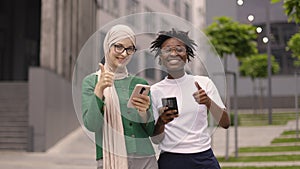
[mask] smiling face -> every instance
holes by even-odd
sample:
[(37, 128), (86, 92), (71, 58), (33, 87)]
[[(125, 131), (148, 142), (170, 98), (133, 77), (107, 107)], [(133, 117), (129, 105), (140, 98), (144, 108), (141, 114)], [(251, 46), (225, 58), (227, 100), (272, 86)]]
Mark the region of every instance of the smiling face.
[[(129, 38), (125, 38), (125, 39), (120, 40), (110, 47), (109, 52), (109, 59), (111, 67), (115, 70), (119, 67), (123, 67), (127, 65), (129, 62), (131, 58), (132, 54), (130, 55), (126, 54), (128, 53), (132, 53), (128, 51), (134, 49), (135, 49), (133, 44), (131, 40)], [(120, 52), (120, 49), (122, 49), (122, 47), (126, 49), (127, 50), (123, 50), (123, 52)]]
[(187, 61), (187, 56), (186, 47), (184, 43), (176, 38), (168, 38), (161, 46), (161, 55), (160, 53), (161, 64), (165, 66), (170, 74), (174, 73), (178, 74), (184, 74), (184, 67)]

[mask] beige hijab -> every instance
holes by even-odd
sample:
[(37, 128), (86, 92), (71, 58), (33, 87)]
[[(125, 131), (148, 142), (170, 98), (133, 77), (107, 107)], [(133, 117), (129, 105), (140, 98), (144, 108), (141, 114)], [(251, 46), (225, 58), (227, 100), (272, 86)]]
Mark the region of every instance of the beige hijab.
[[(127, 169), (128, 167), (126, 146), (125, 143), (124, 131), (122, 121), (119, 100), (116, 90), (114, 85), (111, 87), (109, 87), (104, 90), (105, 101), (104, 112), (103, 140), (103, 169)], [(128, 72), (126, 66), (120, 67), (116, 70), (112, 69), (110, 57), (108, 56), (110, 47), (115, 43), (123, 39), (128, 38), (132, 41), (133, 45), (135, 45), (135, 37), (134, 33), (130, 27), (123, 25), (116, 25), (110, 29), (107, 33), (103, 44), (105, 56), (105, 62), (104, 67), (106, 71), (114, 72), (115, 76), (115, 79), (123, 79), (128, 76)], [(101, 71), (97, 71), (99, 81)], [(127, 64), (130, 60), (129, 57)]]

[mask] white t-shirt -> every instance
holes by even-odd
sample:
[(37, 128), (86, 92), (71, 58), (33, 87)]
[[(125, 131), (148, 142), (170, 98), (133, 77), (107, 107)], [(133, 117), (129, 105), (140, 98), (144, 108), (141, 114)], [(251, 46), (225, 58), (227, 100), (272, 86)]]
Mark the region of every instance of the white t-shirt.
[(177, 100), (179, 117), (176, 118), (165, 126), (165, 136), (161, 143), (159, 144), (159, 148), (163, 151), (178, 153), (195, 153), (202, 152), (209, 149), (211, 140), (209, 132), (207, 130), (208, 123), (207, 120), (207, 107), (203, 104), (198, 104), (193, 97), (193, 93), (197, 91), (197, 89), (194, 83), (196, 81), (198, 82), (201, 88), (205, 90), (208, 96), (217, 104), (222, 108), (226, 108), (225, 107), (214, 84), (208, 77), (202, 76), (197, 76), (189, 75), (185, 74), (184, 76), (178, 79), (165, 79), (151, 86), (152, 106), (155, 118), (156, 122), (159, 116), (157, 111), (162, 107), (162, 103), (161, 99), (168, 97), (176, 97)]

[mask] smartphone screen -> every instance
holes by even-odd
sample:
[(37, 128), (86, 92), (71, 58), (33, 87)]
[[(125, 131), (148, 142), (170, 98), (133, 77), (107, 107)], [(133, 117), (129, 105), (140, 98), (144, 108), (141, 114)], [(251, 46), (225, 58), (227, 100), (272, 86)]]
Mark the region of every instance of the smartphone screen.
[(177, 110), (176, 114), (178, 114), (178, 110), (177, 101), (176, 97), (171, 97), (167, 98), (162, 98), (162, 103), (163, 107), (168, 107), (168, 110)]

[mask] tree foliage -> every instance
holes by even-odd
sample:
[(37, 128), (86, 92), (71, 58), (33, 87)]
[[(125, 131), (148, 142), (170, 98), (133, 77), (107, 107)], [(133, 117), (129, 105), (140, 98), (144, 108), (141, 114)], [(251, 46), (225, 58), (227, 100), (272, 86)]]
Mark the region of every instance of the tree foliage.
[[(284, 2), (283, 6), (285, 10), (285, 14), (288, 16), (288, 20), (290, 23), (293, 19), (297, 24), (300, 23), (300, 0), (284, 0)], [(300, 32), (293, 35), (288, 42), (286, 49), (291, 51), (292, 52), (292, 56), (297, 60), (294, 61), (294, 65), (298, 67), (300, 67), (300, 47), (299, 49), (300, 43)], [(272, 0), (273, 3), (277, 3), (281, 1), (279, 0)]]
[(220, 17), (214, 19), (215, 21), (205, 29), (205, 32), (208, 37), (218, 53), (222, 56), (229, 54), (235, 54), (236, 57), (240, 59), (257, 53), (257, 41), (256, 43), (257, 36), (254, 26), (245, 24), (241, 24), (232, 20), (231, 18), (227, 17)]
[[(242, 76), (249, 76), (253, 80), (256, 78), (264, 78), (268, 76), (267, 68), (268, 66), (268, 58), (267, 54), (255, 54), (257, 55), (253, 55), (244, 59), (243, 59), (242, 63), (240, 67), (240, 72)], [(280, 69), (280, 67), (274, 56), (271, 56), (272, 72), (274, 74), (278, 73)]]
[[(300, 21), (300, 1), (298, 0), (284, 0), (284, 4), (283, 5), (285, 12), (285, 13), (288, 17), (289, 18), (288, 20), (289, 22), (293, 20), (297, 23), (299, 23)], [(271, 0), (272, 3), (277, 3), (281, 1), (282, 0)]]
[[(283, 6), (285, 10), (285, 14), (288, 16), (288, 20), (289, 22), (293, 20), (294, 20), (296, 24), (300, 23), (300, 0), (284, 0), (284, 2)], [(298, 33), (293, 35), (289, 41), (287, 46), (286, 49), (291, 51), (292, 52), (292, 56), (297, 60), (294, 61), (294, 65), (298, 67), (300, 67), (300, 47), (299, 49), (300, 43), (300, 32)], [(271, 0), (272, 3), (276, 3), (280, 2), (280, 0)]]
[(294, 65), (298, 67), (300, 66), (300, 33), (296, 33), (298, 34), (294, 34), (288, 42), (287, 50), (293, 51), (292, 52), (292, 57), (296, 59), (294, 62)]
[(297, 23), (300, 23), (300, 1), (298, 0), (284, 0), (284, 4), (283, 6), (285, 10), (285, 12), (289, 19), (288, 20), (289, 22), (293, 20)]
[[(288, 20), (290, 23), (293, 19), (296, 23), (299, 23), (300, 21), (300, 1), (298, 0), (284, 0), (283, 2), (283, 6), (285, 14), (287, 15), (289, 19)], [(282, 0), (271, 0), (272, 3), (277, 3), (281, 1)]]

